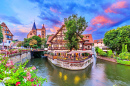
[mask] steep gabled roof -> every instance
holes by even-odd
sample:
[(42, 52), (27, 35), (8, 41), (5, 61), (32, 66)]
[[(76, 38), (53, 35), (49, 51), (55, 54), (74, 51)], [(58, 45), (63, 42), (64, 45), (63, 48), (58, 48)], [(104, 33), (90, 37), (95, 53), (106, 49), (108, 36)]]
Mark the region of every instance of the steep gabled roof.
[(60, 29), (55, 33), (57, 34), (54, 34), (52, 38), (50, 40), (51, 42), (53, 38), (57, 35), (60, 30), (62, 30), (62, 28), (66, 25), (62, 25)]
[(45, 29), (44, 24), (42, 25), (42, 29)]
[(94, 40), (94, 43), (103, 43), (103, 39), (96, 39), (98, 40)]
[(50, 41), (53, 36), (54, 35), (50, 36), (49, 36), (46, 44), (51, 44)]
[(41, 37), (40, 33), (38, 36), (41, 38)]
[[(55, 36), (59, 33), (59, 31), (61, 31), (64, 26), (65, 28), (65, 24), (63, 24), (59, 30), (58, 29), (55, 35), (54, 33), (54, 36), (52, 36), (49, 42), (51, 42)], [(82, 38), (77, 34), (77, 36), (78, 36), (84, 41), (86, 41)]]
[(36, 27), (35, 20), (32, 28), (32, 30), (36, 30)]
[[(93, 41), (92, 34), (83, 34), (84, 37), (82, 38), (85, 40), (89, 40), (89, 42), (84, 42), (87, 43), (93, 43)], [(86, 37), (87, 35), (88, 37), (89, 38)]]

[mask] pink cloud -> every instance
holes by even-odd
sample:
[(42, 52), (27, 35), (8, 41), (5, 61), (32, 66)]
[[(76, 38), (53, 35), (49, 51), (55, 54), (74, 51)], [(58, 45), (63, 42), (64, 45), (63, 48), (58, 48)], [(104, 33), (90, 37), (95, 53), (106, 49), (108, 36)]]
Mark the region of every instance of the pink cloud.
[(54, 29), (50, 29), (50, 30), (53, 34), (55, 31)]
[(113, 24), (113, 21), (108, 18), (104, 16), (99, 16), (101, 15), (97, 16), (93, 19), (91, 20), (91, 24), (98, 27), (99, 28), (107, 24)]
[(85, 30), (90, 31), (94, 29), (91, 27), (89, 27)]
[(57, 9), (54, 9), (50, 7), (50, 10), (55, 13), (57, 13)]
[(57, 9), (55, 9), (51, 7), (50, 6), (50, 11), (54, 12), (55, 13), (60, 13), (61, 15), (61, 12), (58, 12)]
[(127, 1), (119, 1), (113, 4), (104, 11), (107, 13), (117, 13), (116, 10), (116, 9), (127, 8), (128, 6), (127, 5)]
[(53, 26), (53, 27), (55, 30), (56, 31), (60, 29), (59, 27)]

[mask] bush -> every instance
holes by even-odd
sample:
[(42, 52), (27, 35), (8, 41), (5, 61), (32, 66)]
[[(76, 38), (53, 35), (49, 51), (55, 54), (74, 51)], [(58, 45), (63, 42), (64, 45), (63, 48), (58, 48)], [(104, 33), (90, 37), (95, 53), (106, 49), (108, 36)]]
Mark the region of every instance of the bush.
[(119, 56), (122, 60), (130, 60), (130, 53), (128, 52), (122, 52), (124, 53), (120, 53)]
[(88, 56), (90, 54), (88, 53), (82, 53), (82, 56)]
[(37, 71), (35, 67), (31, 67), (25, 68), (25, 67), (27, 63), (26, 61), (25, 64), (18, 66), (14, 65), (13, 61), (9, 60), (9, 58), (2, 55), (0, 55), (0, 82), (2, 82), (7, 86), (34, 86), (39, 85), (39, 86), (45, 81), (47, 80), (42, 78), (43, 77), (38, 77), (36, 74)]
[(98, 51), (99, 55), (103, 56), (107, 56), (107, 53), (103, 51), (103, 50), (99, 48)]
[(95, 47), (96, 54), (97, 52), (98, 54), (98, 49), (101, 49), (99, 47)]
[(130, 65), (130, 61), (129, 61), (117, 60), (117, 64), (118, 63), (126, 65)]
[(112, 50), (108, 50), (110, 51), (107, 51), (107, 56), (109, 57), (113, 55), (113, 54)]
[(37, 45), (33, 45), (33, 48), (37, 48), (38, 46)]

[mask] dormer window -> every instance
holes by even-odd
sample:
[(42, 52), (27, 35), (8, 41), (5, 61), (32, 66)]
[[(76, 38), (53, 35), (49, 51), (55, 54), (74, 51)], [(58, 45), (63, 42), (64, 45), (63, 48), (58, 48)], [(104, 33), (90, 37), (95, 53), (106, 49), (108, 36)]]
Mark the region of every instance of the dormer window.
[(89, 40), (84, 41), (87, 42), (89, 42)]
[(3, 28), (6, 30), (6, 27)]
[(89, 36), (86, 36), (86, 38), (89, 38)]

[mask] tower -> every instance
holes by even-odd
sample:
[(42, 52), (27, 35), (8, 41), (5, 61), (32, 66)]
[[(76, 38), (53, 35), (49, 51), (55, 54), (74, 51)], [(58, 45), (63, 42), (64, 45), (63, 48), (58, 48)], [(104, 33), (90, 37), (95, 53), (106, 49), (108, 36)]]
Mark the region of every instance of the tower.
[(32, 30), (28, 33), (27, 38), (32, 38), (30, 37), (39, 35), (40, 38), (40, 35), (36, 33), (38, 32), (36, 31), (41, 31), (41, 38), (45, 38), (46, 36), (46, 30), (44, 26), (44, 24), (43, 24), (41, 29), (36, 28), (36, 27), (35, 20), (33, 24)]
[(34, 35), (37, 35), (37, 31), (35, 22), (35, 20), (32, 28), (32, 31)]
[(41, 38), (45, 38), (46, 36), (46, 30), (44, 26), (44, 25), (43, 23), (41, 30)]

